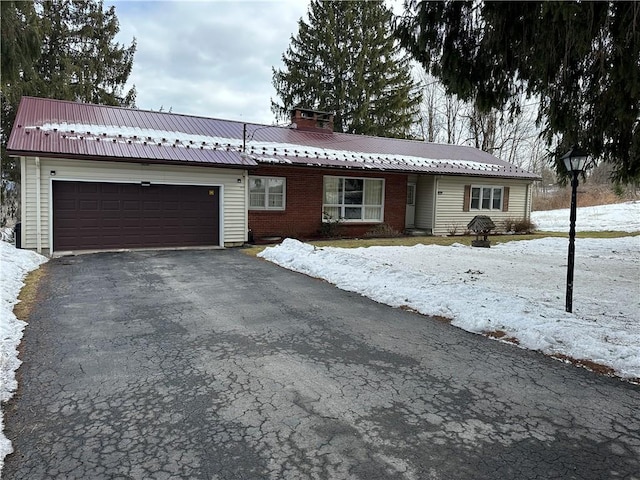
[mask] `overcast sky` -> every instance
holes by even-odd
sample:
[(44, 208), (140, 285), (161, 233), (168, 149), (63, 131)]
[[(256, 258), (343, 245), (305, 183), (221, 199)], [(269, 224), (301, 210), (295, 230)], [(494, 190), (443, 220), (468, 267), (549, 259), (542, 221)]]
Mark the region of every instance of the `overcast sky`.
[[(276, 120), (270, 109), (270, 100), (276, 96), (272, 83), (272, 67), (283, 68), (281, 57), (289, 45), (292, 34), (297, 36), (299, 19), (303, 17), (306, 22), (309, 0), (182, 0), (162, 1), (128, 0), (104, 0), (105, 8), (113, 4), (121, 27), (116, 42), (129, 46), (135, 36), (138, 44), (128, 86), (135, 85), (137, 92), (137, 108), (155, 110), (163, 109), (178, 113), (268, 124), (273, 124)], [(402, 0), (386, 1), (397, 11)]]
[(161, 108), (177, 113), (270, 124), (276, 121), (270, 109), (270, 100), (276, 96), (272, 84), (272, 67), (282, 68), (281, 56), (289, 45), (291, 36), (297, 34), (299, 18), (306, 17), (308, 0), (207, 0), (143, 1), (105, 0), (105, 7), (115, 5), (121, 29), (116, 41), (129, 46), (134, 36), (138, 43), (129, 83), (137, 87), (137, 108), (156, 110)]

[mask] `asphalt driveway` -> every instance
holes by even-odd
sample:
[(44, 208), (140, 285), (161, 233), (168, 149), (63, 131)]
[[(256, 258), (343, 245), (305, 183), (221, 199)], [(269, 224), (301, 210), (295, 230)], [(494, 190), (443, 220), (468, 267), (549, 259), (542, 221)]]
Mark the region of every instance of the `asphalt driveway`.
[(429, 318), (391, 308), (232, 250), (110, 253), (61, 258), (50, 261), (23, 342), (19, 392), (6, 408), (6, 435), (13, 441), (15, 453), (7, 457), (3, 478), (12, 479), (464, 479), (640, 479), (640, 388), (504, 344), (471, 334)]

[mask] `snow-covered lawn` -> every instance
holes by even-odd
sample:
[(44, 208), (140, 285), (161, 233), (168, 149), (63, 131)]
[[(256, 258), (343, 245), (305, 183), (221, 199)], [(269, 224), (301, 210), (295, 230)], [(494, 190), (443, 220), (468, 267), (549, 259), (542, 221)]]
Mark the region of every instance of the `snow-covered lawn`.
[[(635, 232), (640, 231), (640, 201), (617, 204), (577, 208), (576, 231), (614, 231)], [(569, 219), (570, 213), (569, 209), (533, 212), (531, 216), (539, 231), (569, 232)]]
[[(23, 280), (27, 273), (35, 269), (48, 259), (31, 251), (25, 250), (19, 250), (7, 242), (0, 241), (0, 402), (4, 403), (11, 398), (17, 387), (15, 376), (15, 371), (21, 363), (18, 357), (17, 349), (26, 323), (17, 319), (13, 313), (14, 306), (17, 302), (18, 295), (24, 284)], [(12, 452), (11, 442), (4, 435), (3, 415), (0, 415), (0, 472), (1, 474), (5, 456)]]
[[(350, 249), (314, 246), (290, 239), (277, 246), (265, 249), (259, 256), (289, 269), (326, 280), (345, 290), (353, 291), (394, 307), (405, 306), (424, 314), (450, 318), (453, 325), (475, 333), (503, 332), (524, 348), (586, 360), (610, 367), (622, 378), (640, 378), (640, 236), (609, 239), (576, 239), (573, 313), (565, 313), (565, 298), (568, 242), (567, 238), (548, 238), (499, 244), (489, 249), (475, 248), (457, 244), (451, 246), (421, 245), (410, 247), (374, 247)], [(599, 215), (587, 215), (579, 208), (578, 217), (586, 230), (627, 230), (627, 224), (638, 220), (637, 203), (599, 207)], [(568, 222), (568, 211), (545, 212), (549, 221)]]

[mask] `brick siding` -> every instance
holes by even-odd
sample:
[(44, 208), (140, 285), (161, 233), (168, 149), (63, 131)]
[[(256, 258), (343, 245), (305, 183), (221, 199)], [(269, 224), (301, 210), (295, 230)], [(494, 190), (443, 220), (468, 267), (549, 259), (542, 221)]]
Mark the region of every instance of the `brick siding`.
[[(384, 222), (394, 229), (401, 232), (405, 229), (405, 220), (407, 185), (407, 175), (356, 171), (321, 169), (317, 168), (264, 165), (250, 172), (250, 176), (286, 177), (286, 207), (284, 211), (274, 211), (248, 210), (248, 225), (255, 240), (270, 236), (288, 237), (306, 239), (319, 237), (322, 224), (323, 181), (324, 175), (347, 176), (366, 178), (385, 178), (385, 188)], [(340, 228), (340, 236), (349, 237), (361, 237), (379, 223), (361, 223), (355, 224), (341, 223)]]

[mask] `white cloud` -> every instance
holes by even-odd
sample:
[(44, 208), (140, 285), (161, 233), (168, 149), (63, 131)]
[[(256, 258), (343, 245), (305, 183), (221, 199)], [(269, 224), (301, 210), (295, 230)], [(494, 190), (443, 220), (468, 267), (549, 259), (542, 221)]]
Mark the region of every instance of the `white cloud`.
[(270, 99), (276, 95), (272, 85), (272, 67), (280, 68), (282, 55), (290, 43), (291, 36), (297, 33), (299, 19), (306, 16), (308, 3), (300, 0), (275, 0), (271, 1), (179, 1), (153, 2), (119, 1), (108, 2), (105, 7), (114, 4), (121, 29), (116, 41), (129, 45), (135, 36), (138, 43), (129, 85), (135, 84), (137, 91), (137, 107), (144, 109), (172, 108), (172, 112), (270, 124), (275, 120), (270, 110)]

